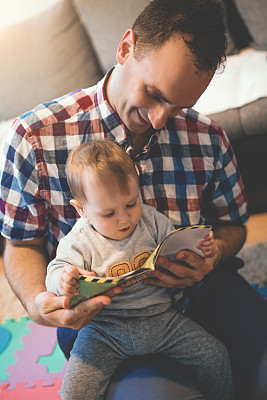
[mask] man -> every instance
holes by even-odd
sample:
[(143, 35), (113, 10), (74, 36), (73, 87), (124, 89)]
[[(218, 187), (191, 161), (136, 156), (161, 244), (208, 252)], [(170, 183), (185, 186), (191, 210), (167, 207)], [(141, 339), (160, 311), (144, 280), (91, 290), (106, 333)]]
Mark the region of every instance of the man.
[[(182, 303), (176, 305), (222, 341), (228, 348), (232, 364), (234, 381), (238, 399), (256, 399), (260, 390), (264, 390), (262, 380), (256, 382), (263, 370), (263, 354), (266, 349), (266, 304), (234, 271), (243, 264), (233, 257), (243, 245), (246, 235), (244, 224), (247, 219), (246, 201), (243, 186), (230, 145), (223, 131), (214, 123), (191, 109), (208, 85), (214, 73), (224, 58), (225, 40), (222, 9), (214, 0), (155, 0), (144, 10), (131, 29), (127, 30), (118, 48), (116, 66), (96, 87), (80, 91), (54, 102), (38, 107), (26, 116), (18, 118), (8, 139), (10, 145), (2, 174), (1, 207), (2, 234), (7, 238), (4, 260), (6, 274), (11, 286), (34, 320), (40, 324), (79, 329), (89, 323), (122, 289), (117, 287), (106, 294), (82, 303), (72, 310), (61, 308), (65, 299), (44, 291), (47, 262), (54, 256), (59, 239), (67, 233), (77, 220), (77, 215), (69, 204), (71, 198), (64, 171), (67, 155), (76, 145), (93, 137), (102, 137), (115, 141), (131, 155), (139, 171), (140, 189), (143, 201), (167, 215), (176, 226), (209, 223), (213, 224), (218, 257), (205, 259), (187, 251), (177, 253), (177, 263), (161, 258), (153, 277), (147, 280), (146, 284), (186, 289)], [(70, 331), (59, 330), (59, 339), (62, 346), (65, 337), (64, 351), (68, 354)], [(179, 394), (186, 390), (187, 385), (178, 383), (182, 375), (182, 383), (191, 379), (183, 373), (174, 378), (179, 386)], [(168, 385), (164, 385), (162, 398), (176, 398), (177, 388), (167, 395)], [(194, 398), (196, 389), (190, 380), (190, 390), (180, 398)], [(135, 398), (141, 399), (142, 389), (134, 394)], [(155, 369), (162, 360), (156, 360)]]

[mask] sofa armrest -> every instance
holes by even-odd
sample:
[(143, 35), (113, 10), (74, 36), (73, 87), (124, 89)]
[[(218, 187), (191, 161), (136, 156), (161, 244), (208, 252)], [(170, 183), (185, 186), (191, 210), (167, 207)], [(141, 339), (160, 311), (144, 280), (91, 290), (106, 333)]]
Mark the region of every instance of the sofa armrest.
[(267, 140), (267, 130), (265, 134), (246, 137), (231, 140), (231, 143), (236, 156), (237, 160), (244, 183), (248, 200), (248, 209), (251, 214), (265, 212), (267, 211), (267, 187), (266, 182), (267, 160), (266, 156)]

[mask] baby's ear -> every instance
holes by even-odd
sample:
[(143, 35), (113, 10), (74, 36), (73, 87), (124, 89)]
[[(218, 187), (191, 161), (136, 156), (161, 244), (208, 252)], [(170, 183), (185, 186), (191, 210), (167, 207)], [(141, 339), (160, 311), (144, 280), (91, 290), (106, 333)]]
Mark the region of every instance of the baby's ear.
[(76, 210), (81, 217), (86, 218), (87, 216), (85, 210), (84, 210), (82, 205), (81, 204), (78, 200), (72, 199), (74, 200), (70, 200), (70, 203)]

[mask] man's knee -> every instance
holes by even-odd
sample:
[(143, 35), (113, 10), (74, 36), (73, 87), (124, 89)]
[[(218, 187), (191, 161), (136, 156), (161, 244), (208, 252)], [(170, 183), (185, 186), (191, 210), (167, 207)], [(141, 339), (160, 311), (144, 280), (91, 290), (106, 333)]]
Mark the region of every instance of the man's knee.
[(72, 348), (79, 331), (77, 330), (72, 329), (68, 328), (58, 328), (57, 331), (57, 337), (59, 345), (66, 358), (69, 359), (70, 355), (70, 352)]

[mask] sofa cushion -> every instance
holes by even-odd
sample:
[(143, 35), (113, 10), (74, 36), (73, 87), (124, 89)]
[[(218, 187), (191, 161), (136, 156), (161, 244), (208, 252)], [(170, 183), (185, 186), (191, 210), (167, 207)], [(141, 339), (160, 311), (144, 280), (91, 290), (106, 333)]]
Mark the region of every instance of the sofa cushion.
[(0, 73), (1, 78), (0, 93), (0, 118), (5, 119), (14, 117), (32, 108), (39, 103), (50, 100), (76, 89), (89, 86), (97, 82), (102, 74), (99, 68), (87, 35), (74, 9), (70, 0), (60, 0), (46, 10), (18, 23), (0, 29), (0, 52), (1, 56)]
[(225, 129), (230, 139), (254, 134), (267, 132), (267, 113), (266, 115), (267, 95), (266, 52), (248, 48), (238, 54), (228, 57), (224, 72), (220, 73), (216, 73), (211, 83), (196, 104), (194, 108), (204, 114), (211, 116)]
[(234, 140), (245, 137), (263, 134), (266, 134), (267, 130), (267, 97), (264, 97), (253, 102), (245, 105), (239, 108), (231, 109), (221, 112), (208, 115), (211, 118), (221, 125), (231, 140)]
[(267, 7), (266, 0), (234, 0), (235, 3), (240, 15), (244, 22), (254, 42), (255, 47), (259, 49), (267, 50)]
[(131, 28), (133, 23), (136, 18), (149, 2), (149, 0), (137, 0), (133, 1), (123, 0), (74, 0), (74, 3), (87, 31), (99, 60), (101, 66), (104, 72), (108, 71), (116, 62), (116, 54), (119, 43), (125, 31), (129, 28)]
[(224, 4), (226, 12), (226, 16), (227, 34), (228, 43), (226, 53), (228, 55), (236, 54), (239, 50), (244, 48), (248, 46), (252, 40), (252, 38), (245, 23), (241, 17), (234, 1), (235, 0), (221, 0)]

